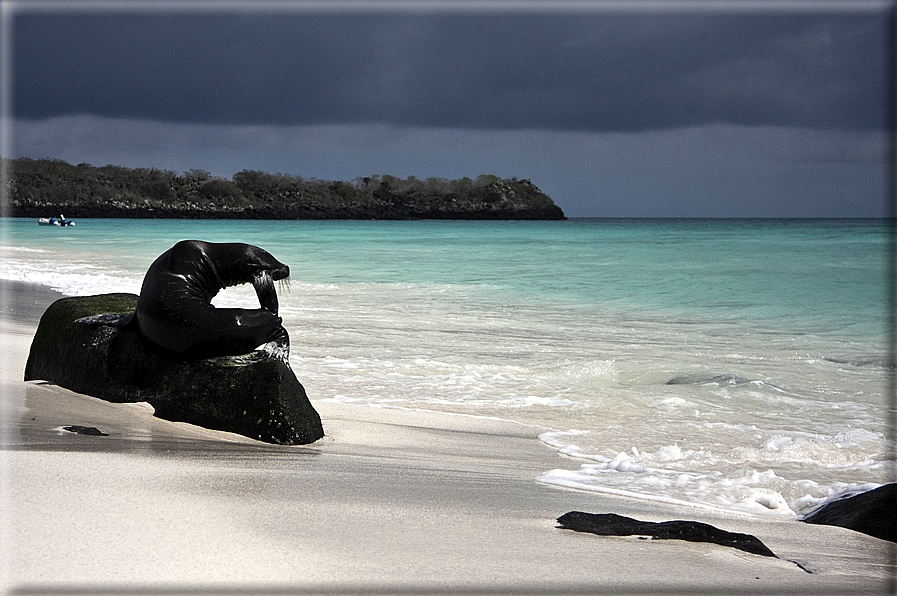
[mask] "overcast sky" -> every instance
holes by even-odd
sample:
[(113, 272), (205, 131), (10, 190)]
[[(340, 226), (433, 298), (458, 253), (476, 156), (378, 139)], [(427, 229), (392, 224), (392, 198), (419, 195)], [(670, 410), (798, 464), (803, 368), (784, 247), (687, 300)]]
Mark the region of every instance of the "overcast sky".
[(454, 178), (490, 174), (531, 179), (572, 217), (876, 217), (884, 214), (887, 2), (550, 2), (315, 2), (238, 3), (134, 2), (59, 3), (27, 1), (7, 5), (4, 18), (6, 116), (3, 155), (186, 171), (196, 167), (227, 178), (242, 168), (343, 180), (375, 174)]

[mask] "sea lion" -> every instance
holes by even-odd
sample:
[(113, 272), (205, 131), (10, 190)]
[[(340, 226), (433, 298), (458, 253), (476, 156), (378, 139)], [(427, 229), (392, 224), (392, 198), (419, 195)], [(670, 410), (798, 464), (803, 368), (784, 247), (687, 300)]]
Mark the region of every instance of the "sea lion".
[[(158, 346), (187, 357), (196, 358), (247, 354), (262, 345), (276, 340), (288, 350), (288, 336), (278, 315), (278, 301), (273, 282), (288, 278), (290, 272), (288, 266), (278, 261), (268, 252), (258, 247), (241, 243), (214, 243), (184, 239), (154, 260), (146, 273), (138, 300), (135, 317), (140, 330), (147, 339)], [(210, 303), (221, 289), (252, 282), (259, 299), (261, 309), (217, 308)]]

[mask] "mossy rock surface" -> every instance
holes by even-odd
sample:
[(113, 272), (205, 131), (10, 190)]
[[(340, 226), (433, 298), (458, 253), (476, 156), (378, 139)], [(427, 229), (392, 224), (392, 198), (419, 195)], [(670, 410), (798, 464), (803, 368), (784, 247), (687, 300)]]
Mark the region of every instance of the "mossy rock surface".
[[(260, 350), (246, 355), (195, 360), (185, 360), (150, 343), (134, 323), (124, 324), (136, 306), (137, 296), (132, 294), (106, 294), (95, 296), (63, 298), (53, 303), (43, 315), (33, 341), (25, 371), (25, 380), (47, 380), (74, 391), (118, 403), (146, 401), (154, 407), (156, 416), (167, 420), (187, 422), (209, 428), (234, 432), (266, 442), (289, 445), (311, 443), (324, 436), (320, 417), (309, 401), (304, 389), (288, 365)], [(108, 321), (119, 320), (118, 324), (99, 323), (96, 315), (122, 315), (106, 317)], [(94, 322), (82, 321), (90, 316)]]

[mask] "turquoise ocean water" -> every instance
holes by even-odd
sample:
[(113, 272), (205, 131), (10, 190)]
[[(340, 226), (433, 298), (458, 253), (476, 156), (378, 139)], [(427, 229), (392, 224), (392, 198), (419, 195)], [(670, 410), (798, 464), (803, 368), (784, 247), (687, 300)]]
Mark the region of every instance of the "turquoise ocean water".
[[(313, 400), (490, 416), (536, 425), (543, 443), (573, 457), (537, 477), (540, 482), (750, 513), (789, 516), (801, 515), (832, 496), (886, 482), (894, 471), (885, 460), (886, 333), (885, 224), (874, 221), (580, 220), (559, 222), (79, 220), (74, 228), (40, 228), (34, 220), (6, 219), (0, 239), (0, 277), (44, 284), (71, 295), (124, 291), (138, 293), (144, 272), (155, 258), (180, 239), (245, 242), (262, 246), (292, 268), (290, 284), (279, 289), (281, 312), (292, 339), (291, 365)], [(251, 286), (222, 291), (215, 305), (257, 307)]]

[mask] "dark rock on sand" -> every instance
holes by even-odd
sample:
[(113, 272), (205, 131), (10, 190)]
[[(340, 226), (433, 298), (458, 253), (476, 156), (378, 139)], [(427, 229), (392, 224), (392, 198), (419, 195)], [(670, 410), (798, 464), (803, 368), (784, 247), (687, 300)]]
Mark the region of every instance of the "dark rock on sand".
[(746, 552), (766, 556), (775, 557), (777, 556), (758, 539), (751, 535), (725, 531), (705, 523), (690, 521), (646, 522), (614, 514), (593, 514), (575, 511), (564, 514), (557, 520), (561, 528), (607, 536), (627, 536), (632, 535), (649, 536), (655, 539), (674, 539), (695, 542), (707, 542), (735, 548)]
[(846, 528), (888, 541), (897, 542), (897, 484), (892, 483), (851, 497), (831, 502), (801, 520), (807, 523), (830, 525)]
[(187, 422), (208, 428), (233, 432), (266, 442), (289, 445), (311, 443), (324, 436), (320, 418), (309, 401), (303, 387), (285, 362), (260, 349), (246, 355), (187, 360), (152, 344), (140, 332), (135, 321), (128, 323), (139, 298), (132, 294), (106, 294), (96, 296), (64, 298), (55, 302), (45, 311), (33, 340), (25, 371), (25, 380), (47, 380), (74, 391), (117, 403), (148, 401), (155, 409), (155, 415), (166, 420)]
[(63, 427), (63, 430), (78, 434), (96, 436), (110, 436), (106, 433), (104, 433), (98, 429), (94, 427), (89, 427), (77, 425)]

